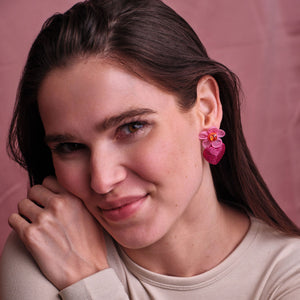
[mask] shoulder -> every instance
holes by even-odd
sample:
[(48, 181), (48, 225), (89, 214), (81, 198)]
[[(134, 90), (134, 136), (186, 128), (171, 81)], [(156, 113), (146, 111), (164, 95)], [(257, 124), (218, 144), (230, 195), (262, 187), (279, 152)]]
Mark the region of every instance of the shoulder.
[(12, 232), (9, 236), (6, 242), (1, 258), (1, 275), (3, 275), (1, 279), (4, 277), (9, 277), (6, 275), (14, 275), (11, 273), (16, 273), (16, 275), (25, 268), (28, 270), (33, 271), (33, 270), (38, 271), (38, 268), (35, 263), (33, 259), (15, 232)]
[(253, 251), (261, 250), (256, 253), (256, 255), (266, 255), (270, 259), (277, 263), (284, 261), (285, 265), (289, 261), (297, 262), (297, 267), (300, 268), (300, 236), (290, 236), (281, 232), (280, 232), (266, 224), (264, 222), (254, 218), (252, 218), (252, 226), (251, 233), (254, 240), (254, 244)]
[(39, 296), (48, 295), (47, 299), (59, 299), (57, 290), (44, 276), (39, 269), (37, 265), (15, 232), (12, 232), (8, 238), (1, 256), (0, 271), (0, 283), (1, 299), (32, 299), (33, 295)]
[(253, 218), (252, 220), (252, 224), (255, 229), (255, 232), (257, 236), (256, 239), (257, 244), (265, 250), (265, 251), (269, 252), (273, 250), (272, 252), (278, 253), (282, 253), (282, 256), (285, 257), (284, 252), (288, 258), (290, 255), (297, 254), (299, 257), (300, 245), (300, 236), (290, 236), (279, 231), (273, 228), (261, 221), (257, 219)]
[(266, 299), (293, 299), (291, 298), (284, 298), (291, 295), (300, 297), (300, 237), (292, 237), (277, 231), (261, 221), (254, 219), (252, 224), (257, 228), (255, 241), (253, 249), (255, 253), (253, 257), (256, 257), (257, 267), (264, 265), (263, 275), (266, 281), (265, 290), (267, 291)]
[[(24, 267), (24, 266), (28, 267), (32, 269), (38, 269), (33, 259), (29, 253), (26, 249), (21, 240), (20, 240), (15, 232), (12, 232), (9, 236), (4, 247), (1, 259), (1, 272), (2, 270), (9, 271), (5, 268), (8, 266), (10, 271), (14, 266), (18, 265)], [(19, 266), (18, 269), (22, 269)]]

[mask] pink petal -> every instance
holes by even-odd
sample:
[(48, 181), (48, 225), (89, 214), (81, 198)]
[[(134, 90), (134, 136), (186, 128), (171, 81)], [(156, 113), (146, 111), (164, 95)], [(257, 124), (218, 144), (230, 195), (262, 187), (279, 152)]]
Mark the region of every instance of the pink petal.
[(206, 139), (206, 140), (203, 141), (202, 144), (204, 148), (207, 148), (211, 146), (211, 142), (210, 141)]
[(224, 137), (225, 135), (225, 131), (221, 129), (218, 129), (217, 132), (218, 137)]
[(209, 134), (214, 132), (217, 133), (219, 129), (215, 127), (211, 127), (213, 128), (208, 129), (208, 132)]
[(218, 148), (222, 146), (222, 140), (218, 138), (218, 139), (212, 142), (212, 146), (215, 148)]
[(208, 135), (208, 132), (207, 131), (203, 131), (199, 134), (199, 138), (202, 139), (207, 139)]

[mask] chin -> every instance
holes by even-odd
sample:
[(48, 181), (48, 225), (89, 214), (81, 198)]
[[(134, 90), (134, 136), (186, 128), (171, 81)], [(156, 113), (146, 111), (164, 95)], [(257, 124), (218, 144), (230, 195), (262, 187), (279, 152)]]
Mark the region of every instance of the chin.
[(119, 232), (109, 231), (108, 229), (108, 232), (117, 243), (121, 246), (128, 249), (136, 250), (146, 248), (152, 246), (162, 238), (163, 234), (154, 230), (150, 231), (149, 229), (147, 230), (143, 230), (139, 228), (138, 230), (136, 229), (131, 229), (123, 230)]

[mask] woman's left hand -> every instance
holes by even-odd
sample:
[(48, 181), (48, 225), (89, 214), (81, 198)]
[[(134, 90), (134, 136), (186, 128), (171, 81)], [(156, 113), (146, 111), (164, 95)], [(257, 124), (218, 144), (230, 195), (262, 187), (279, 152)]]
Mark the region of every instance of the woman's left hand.
[(81, 200), (69, 193), (60, 186), (55, 178), (47, 176), (42, 185), (36, 185), (31, 188), (28, 193), (28, 198), (21, 201), (18, 206), (19, 213), (10, 215), (9, 224), (17, 233), (39, 266), (44, 275), (60, 290), (82, 279), (108, 267), (106, 256), (106, 248), (102, 228), (98, 222), (93, 218), (84, 205)]

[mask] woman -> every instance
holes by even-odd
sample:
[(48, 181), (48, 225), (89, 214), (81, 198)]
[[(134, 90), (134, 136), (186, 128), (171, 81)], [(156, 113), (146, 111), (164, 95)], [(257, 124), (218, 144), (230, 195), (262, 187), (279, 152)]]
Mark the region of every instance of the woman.
[(300, 295), (299, 229), (291, 222), (274, 201), (252, 160), (244, 138), (240, 121), (238, 80), (230, 70), (209, 58), (204, 47), (187, 23), (159, 0), (129, 0), (107, 1), (96, 0), (79, 3), (64, 14), (55, 15), (46, 22), (31, 49), (19, 88), (18, 100), (10, 130), (10, 148), (15, 160), (28, 170), (31, 186), (27, 198), (19, 203), (18, 212), (8, 219), (16, 233), (8, 241), (1, 261), (1, 285), (2, 299), (155, 299), (215, 299), (221, 297), (225, 299), (297, 299)]

